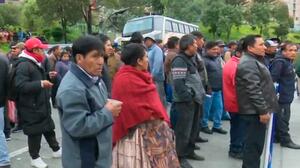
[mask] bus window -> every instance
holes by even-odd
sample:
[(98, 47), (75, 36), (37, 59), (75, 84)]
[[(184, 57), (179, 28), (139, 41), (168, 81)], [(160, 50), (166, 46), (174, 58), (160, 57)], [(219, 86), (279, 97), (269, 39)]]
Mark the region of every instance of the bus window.
[(165, 30), (169, 32), (172, 32), (172, 26), (170, 21), (166, 20), (165, 25)]
[(185, 33), (183, 24), (179, 24), (179, 32), (184, 34)]
[(173, 31), (175, 32), (179, 32), (178, 24), (174, 22), (172, 22)]
[(131, 21), (126, 23), (123, 30), (123, 36), (127, 37), (130, 36), (131, 36), (131, 34), (137, 31), (141, 32), (143, 34), (151, 32), (153, 29), (153, 19), (151, 16), (150, 18), (146, 18), (138, 20)]
[(185, 31), (186, 34), (190, 33), (189, 28), (189, 26), (188, 25), (184, 25)]

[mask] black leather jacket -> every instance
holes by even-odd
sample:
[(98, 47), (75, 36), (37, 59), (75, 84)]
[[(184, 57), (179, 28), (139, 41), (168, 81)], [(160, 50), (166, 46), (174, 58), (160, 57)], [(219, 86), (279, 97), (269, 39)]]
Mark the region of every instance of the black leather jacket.
[(278, 103), (276, 94), (272, 79), (268, 68), (264, 65), (264, 61), (263, 57), (256, 56), (245, 53), (242, 57), (238, 66), (236, 77), (237, 94), (239, 109), (240, 114), (251, 115), (259, 115), (274, 112), (276, 112), (278, 108)]

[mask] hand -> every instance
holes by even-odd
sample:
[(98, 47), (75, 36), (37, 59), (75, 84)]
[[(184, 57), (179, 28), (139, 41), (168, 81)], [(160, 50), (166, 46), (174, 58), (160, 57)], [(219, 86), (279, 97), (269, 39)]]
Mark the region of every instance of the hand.
[(268, 123), (271, 117), (269, 113), (266, 114), (260, 115), (259, 114), (260, 121), (261, 123), (266, 124)]
[(54, 79), (57, 75), (57, 72), (55, 71), (50, 71), (49, 74), (50, 79)]
[(42, 89), (43, 88), (47, 89), (52, 88), (53, 84), (52, 82), (51, 84), (51, 82), (47, 80), (43, 80), (42, 82), (41, 80), (42, 85)]
[(118, 117), (120, 112), (121, 112), (122, 104), (123, 104), (122, 102), (118, 103), (116, 103), (112, 100), (108, 100), (108, 101), (105, 106), (108, 110), (112, 113), (113, 117)]

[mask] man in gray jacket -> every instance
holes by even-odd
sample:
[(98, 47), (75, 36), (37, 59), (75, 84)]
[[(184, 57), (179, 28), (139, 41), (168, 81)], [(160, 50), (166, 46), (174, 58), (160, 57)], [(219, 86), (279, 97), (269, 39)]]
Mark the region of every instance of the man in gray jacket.
[(75, 63), (71, 64), (70, 70), (63, 79), (58, 90), (57, 97), (57, 103), (61, 120), (62, 140), (62, 164), (64, 168), (106, 168), (111, 167), (112, 159), (112, 131), (113, 117), (117, 117), (121, 109), (121, 104), (107, 99), (108, 94), (104, 83), (100, 77), (104, 63), (104, 46), (96, 37), (88, 36), (84, 36), (75, 41), (72, 47)]

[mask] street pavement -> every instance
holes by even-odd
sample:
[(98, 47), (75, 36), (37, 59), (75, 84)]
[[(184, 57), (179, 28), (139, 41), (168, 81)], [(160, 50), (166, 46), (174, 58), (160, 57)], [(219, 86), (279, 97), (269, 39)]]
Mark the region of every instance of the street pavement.
[[(228, 157), (229, 139), (229, 134), (223, 135), (215, 133), (212, 135), (201, 133), (201, 136), (205, 137), (209, 139), (209, 143), (197, 144), (201, 146), (201, 150), (196, 152), (196, 153), (205, 157), (205, 161), (200, 162), (198, 161), (190, 161), (194, 168), (241, 168), (242, 162), (238, 160)], [(30, 159), (27, 146), (27, 138), (21, 133), (13, 133), (12, 136), (12, 140), (8, 142), (10, 152), (12, 168), (31, 168), (30, 163)], [(294, 150), (280, 147), (280, 145), (276, 144), (275, 145), (273, 156), (273, 168), (300, 168), (300, 166), (298, 162), (300, 158), (300, 150)], [(290, 124), (290, 131), (292, 138), (296, 143), (300, 144), (300, 99), (296, 97), (292, 106), (292, 112)], [(44, 138), (43, 137), (41, 150), (40, 154), (43, 159), (49, 166), (49, 168), (61, 168), (61, 160), (51, 158), (52, 152)], [(58, 114), (57, 110), (53, 110), (53, 118), (55, 122), (56, 126), (56, 134), (59, 142), (61, 142), (61, 134)], [(226, 130), (229, 130), (229, 122), (224, 120), (223, 125)]]

